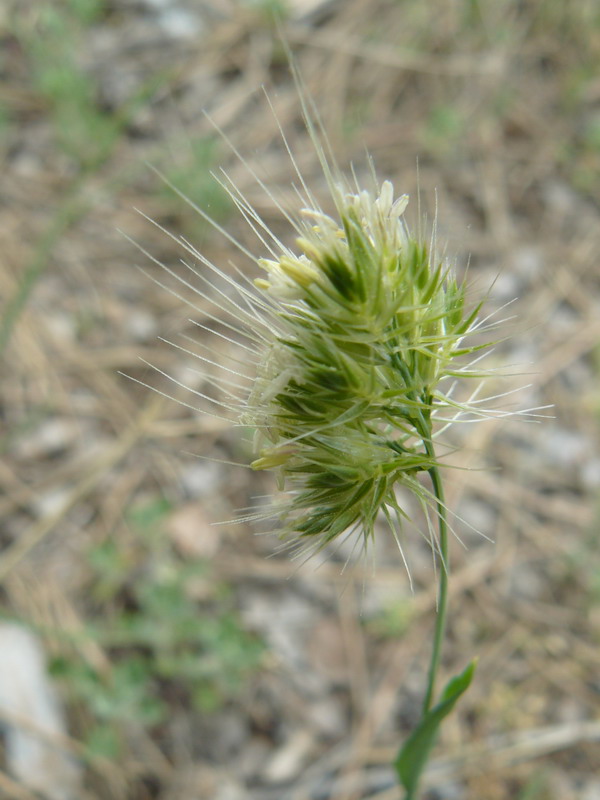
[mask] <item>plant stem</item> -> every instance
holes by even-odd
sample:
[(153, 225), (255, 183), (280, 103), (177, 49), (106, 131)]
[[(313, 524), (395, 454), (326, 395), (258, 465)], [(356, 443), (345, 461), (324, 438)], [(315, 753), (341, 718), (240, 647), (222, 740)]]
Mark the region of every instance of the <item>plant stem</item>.
[[(439, 468), (436, 463), (435, 450), (433, 443), (430, 413), (418, 410), (413, 423), (421, 436), (425, 449), (433, 464), (428, 471), (431, 478), (436, 499), (436, 510), (438, 519), (440, 568), (439, 575), (439, 586), (437, 602), (437, 612), (433, 646), (428, 674), (428, 683), (423, 705), (423, 716), (430, 709), (433, 701), (436, 677), (441, 657), (441, 648), (446, 624), (447, 610), (449, 563), (448, 540), (448, 533), (443, 485)], [(397, 356), (393, 361), (406, 381), (407, 386), (410, 385), (410, 374), (407, 365)], [(431, 406), (431, 397), (423, 398), (426, 406)], [(409, 392), (409, 396), (412, 400), (414, 396)]]
[[(441, 648), (446, 624), (448, 592), (449, 559), (448, 546), (448, 534), (443, 486), (439, 469), (435, 465), (429, 471), (433, 486), (436, 499), (439, 534), (439, 554), (440, 558), (439, 581), (439, 592), (437, 602), (437, 612), (433, 646), (429, 668), (427, 689), (423, 705), (423, 715), (432, 707), (436, 678), (441, 656)], [(424, 441), (428, 454), (434, 455), (431, 439)]]
[[(452, 708), (441, 712), (431, 711), (434, 701), (436, 679), (440, 663), (442, 645), (446, 624), (448, 592), (449, 556), (447, 518), (442, 479), (436, 459), (432, 436), (432, 428), (430, 416), (427, 412), (418, 411), (413, 421), (422, 441), (431, 465), (428, 470), (432, 482), (438, 520), (438, 527), (439, 585), (437, 603), (437, 611), (433, 644), (429, 666), (427, 688), (423, 703), (421, 723), (417, 727), (413, 735), (401, 750), (396, 763), (400, 779), (406, 789), (405, 800), (417, 800), (419, 778), (426, 764), (428, 753), (441, 720)], [(435, 717), (429, 717), (430, 711)], [(407, 757), (409, 761), (407, 770)]]

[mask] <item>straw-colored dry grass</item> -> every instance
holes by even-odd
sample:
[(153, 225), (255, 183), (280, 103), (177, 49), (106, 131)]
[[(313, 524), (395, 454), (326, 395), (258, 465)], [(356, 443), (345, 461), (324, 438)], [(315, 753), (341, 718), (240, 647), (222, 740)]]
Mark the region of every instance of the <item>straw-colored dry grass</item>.
[[(406, 531), (415, 597), (392, 541), (378, 544), (376, 573), (358, 561), (340, 574), (348, 551), (296, 570), (270, 537), (256, 537), (251, 525), (210, 526), (273, 489), (265, 476), (193, 457), (192, 452), (239, 463), (249, 461), (248, 433), (169, 401), (120, 375), (121, 371), (171, 394), (173, 389), (139, 357), (201, 390), (207, 379), (200, 365), (157, 340), (195, 331), (185, 304), (134, 269), (145, 261), (117, 228), (175, 269), (181, 255), (175, 243), (133, 211), (134, 206), (175, 233), (182, 233), (218, 265), (247, 265), (146, 167), (150, 161), (245, 243), (251, 235), (207, 174), (221, 164), (283, 238), (287, 235), (278, 213), (203, 114), (205, 108), (282, 201), (293, 203), (293, 171), (263, 87), (316, 195), (325, 191), (271, 13), (273, 2), (152, 3), (15, 0), (0, 12), (1, 72), (0, 298), (2, 460), (0, 470), (2, 612), (41, 631), (69, 712), (69, 747), (85, 764), (85, 798), (396, 800), (388, 761), (418, 713), (435, 602), (431, 558), (419, 537)], [(600, 15), (595, 0), (475, 1), (289, 0), (282, 27), (342, 165), (353, 162), (359, 175), (367, 174), (364, 151), (371, 152), (379, 174), (412, 195), (412, 220), (417, 221), (417, 185), (423, 212), (438, 213), (439, 237), (469, 270), (477, 293), (492, 284), (490, 309), (515, 297), (510, 339), (496, 350), (496, 363), (516, 365), (502, 387), (531, 386), (515, 399), (522, 407), (553, 403), (555, 418), (538, 424), (491, 423), (464, 430), (455, 463), (485, 470), (449, 473), (449, 504), (493, 543), (456, 524), (467, 547), (454, 542), (451, 617), (444, 664), (449, 675), (480, 654), (477, 682), (445, 729), (430, 774), (431, 798), (590, 800), (600, 797), (600, 563), (597, 536), (600, 297)], [(16, 799), (34, 796), (2, 771), (0, 795)]]

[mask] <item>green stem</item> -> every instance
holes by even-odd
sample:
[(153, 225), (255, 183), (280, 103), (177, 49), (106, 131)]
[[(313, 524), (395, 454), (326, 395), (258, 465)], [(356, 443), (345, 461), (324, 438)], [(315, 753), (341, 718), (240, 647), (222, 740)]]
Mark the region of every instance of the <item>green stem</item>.
[[(437, 603), (437, 610), (433, 644), (429, 666), (427, 688), (423, 703), (422, 716), (424, 717), (433, 705), (436, 680), (441, 658), (441, 651), (445, 631), (447, 614), (449, 561), (448, 542), (448, 531), (443, 486), (439, 468), (435, 463), (435, 452), (431, 435), (431, 423), (421, 414), (418, 425), (426, 451), (434, 464), (428, 471), (432, 481), (436, 503), (439, 537), (439, 585)], [(416, 781), (414, 786), (406, 792), (405, 800), (417, 800), (418, 787)]]
[[(439, 581), (439, 592), (437, 602), (437, 612), (434, 639), (428, 675), (428, 683), (423, 705), (423, 715), (432, 707), (436, 679), (441, 657), (441, 648), (445, 630), (447, 613), (449, 564), (448, 541), (448, 532), (443, 487), (440, 472), (438, 466), (433, 466), (429, 470), (436, 499), (439, 533), (439, 554), (440, 558)], [(429, 455), (433, 458), (434, 454), (433, 445), (430, 438), (423, 441)]]
[[(432, 651), (428, 674), (428, 683), (423, 705), (423, 715), (427, 713), (432, 706), (436, 679), (441, 657), (441, 650), (446, 624), (448, 592), (449, 559), (448, 544), (448, 533), (443, 486), (440, 472), (436, 462), (436, 456), (432, 436), (432, 428), (430, 416), (431, 397), (423, 398), (425, 408), (430, 410), (424, 412), (422, 408), (418, 408), (413, 422), (421, 437), (426, 451), (431, 460), (432, 465), (428, 471), (432, 481), (436, 502), (439, 536), (439, 555), (440, 559), (439, 584), (436, 621)], [(403, 376), (406, 386), (410, 386), (410, 371), (399, 355), (395, 354), (393, 362)], [(408, 392), (408, 397), (414, 400), (414, 392)], [(405, 800), (413, 800), (408, 796)]]

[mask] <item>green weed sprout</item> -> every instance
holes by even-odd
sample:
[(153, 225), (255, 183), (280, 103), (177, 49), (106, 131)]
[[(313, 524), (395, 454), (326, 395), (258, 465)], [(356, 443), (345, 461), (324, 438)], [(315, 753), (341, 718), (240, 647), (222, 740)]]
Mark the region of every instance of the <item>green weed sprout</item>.
[[(256, 234), (265, 258), (254, 255), (215, 221), (212, 225), (263, 270), (263, 277), (250, 281), (241, 270), (237, 279), (211, 262), (185, 240), (174, 237), (192, 258), (188, 277), (160, 264), (185, 289), (181, 297), (193, 307), (193, 295), (202, 298), (202, 314), (206, 319), (206, 303), (212, 302), (214, 325), (200, 325), (236, 347), (236, 355), (218, 363), (210, 357), (210, 345), (195, 341), (193, 350), (174, 344), (221, 373), (211, 378), (216, 394), (195, 393), (210, 413), (256, 430), (254, 470), (274, 470), (282, 495), (267, 512), (276, 518), (281, 537), (304, 553), (319, 550), (341, 537), (357, 536), (367, 550), (379, 518), (385, 520), (403, 555), (401, 524), (407, 513), (395, 494), (399, 485), (411, 491), (437, 521), (437, 532), (429, 521), (439, 583), (436, 622), (421, 721), (401, 749), (394, 766), (408, 800), (417, 798), (418, 784), (440, 724), (470, 684), (475, 666), (474, 661), (436, 696), (436, 683), (446, 618), (449, 569), (448, 525), (436, 436), (455, 421), (510, 413), (483, 410), (479, 392), (483, 373), (477, 363), (488, 344), (481, 342), (481, 333), (495, 326), (480, 317), (481, 303), (468, 307), (465, 284), (457, 280), (452, 264), (438, 254), (435, 237), (428, 242), (410, 232), (402, 217), (408, 201), (406, 194), (395, 198), (391, 182), (373, 179), (370, 190), (345, 180), (301, 91), (306, 122), (329, 187), (335, 213), (326, 215), (304, 180), (284, 137), (299, 180), (299, 208), (294, 214), (278, 206), (296, 233), (294, 248), (283, 244), (233, 182), (216, 176)], [(466, 403), (453, 397), (454, 386), (464, 379), (477, 379), (477, 386)], [(277, 203), (267, 185), (252, 173), (269, 198)], [(204, 219), (213, 222), (203, 209), (194, 206)], [(431, 489), (421, 478), (428, 473)]]

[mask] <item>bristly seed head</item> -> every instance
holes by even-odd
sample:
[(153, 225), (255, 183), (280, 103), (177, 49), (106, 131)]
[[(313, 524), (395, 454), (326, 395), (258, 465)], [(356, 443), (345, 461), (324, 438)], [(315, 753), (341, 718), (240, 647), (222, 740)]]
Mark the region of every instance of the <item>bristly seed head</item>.
[(427, 246), (410, 235), (401, 217), (408, 202), (406, 194), (394, 200), (392, 183), (385, 181), (375, 196), (365, 191), (353, 194), (332, 185), (339, 222), (315, 209), (304, 209), (298, 256), (286, 249), (278, 259), (258, 261), (268, 276), (254, 281), (277, 307), (275, 330), (271, 343), (264, 349), (241, 422), (256, 427), (257, 458), (252, 465), (254, 469), (275, 469), (289, 499), (280, 516), (284, 535), (304, 538), (315, 537), (320, 548), (351, 527), (361, 531), (366, 544), (373, 534), (376, 517), (383, 511), (395, 533), (402, 513), (393, 488), (402, 483), (424, 500), (427, 494), (416, 475), (437, 465), (431, 441), (432, 416), (443, 408), (458, 408), (440, 389), (440, 381), (457, 373), (456, 357), (476, 349), (461, 347), (462, 340), (473, 328), (478, 308), (465, 313), (465, 291), (447, 265), (436, 259)]
[[(200, 355), (202, 363), (221, 370), (222, 377), (211, 378), (219, 398), (193, 390), (194, 394), (256, 430), (254, 470), (275, 470), (284, 499), (271, 507), (285, 541), (318, 550), (346, 531), (359, 532), (366, 547), (373, 536), (376, 518), (383, 514), (399, 545), (399, 525), (406, 514), (397, 500), (395, 488), (402, 485), (413, 492), (425, 508), (432, 504), (432, 496), (418, 476), (439, 466), (433, 443), (437, 430), (455, 421), (509, 413), (482, 410), (478, 386), (466, 403), (451, 397), (457, 378), (486, 376), (461, 361), (489, 345), (462, 343), (469, 334), (494, 327), (476, 319), (482, 303), (466, 311), (465, 284), (457, 282), (452, 266), (438, 256), (436, 246), (412, 235), (402, 219), (408, 196), (394, 197), (392, 184), (386, 180), (373, 192), (349, 188), (324, 147), (301, 92), (306, 123), (333, 197), (336, 219), (322, 212), (300, 173), (287, 142), (283, 139), (299, 178), (306, 206), (296, 218), (278, 206), (298, 234), (295, 252), (281, 243), (228, 176), (218, 178), (271, 257), (257, 258), (198, 207), (193, 207), (267, 274), (254, 282), (260, 294), (214, 265), (186, 241), (173, 236), (202, 267), (210, 270), (225, 287), (205, 293), (197, 282), (212, 283), (198, 267), (184, 262), (197, 281), (186, 279), (164, 264), (155, 262), (186, 288), (181, 298), (193, 305), (186, 293), (196, 295), (214, 304), (213, 321), (228, 332), (214, 334), (242, 348), (243, 358), (231, 358), (231, 368)], [(267, 186), (250, 170), (269, 198), (277, 203)], [(246, 362), (254, 363), (253, 375), (247, 375)], [(195, 345), (210, 351), (204, 342)], [(257, 514), (246, 519), (266, 518)]]

